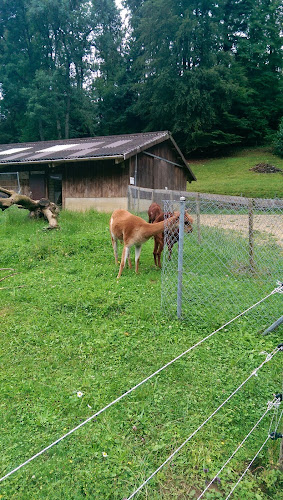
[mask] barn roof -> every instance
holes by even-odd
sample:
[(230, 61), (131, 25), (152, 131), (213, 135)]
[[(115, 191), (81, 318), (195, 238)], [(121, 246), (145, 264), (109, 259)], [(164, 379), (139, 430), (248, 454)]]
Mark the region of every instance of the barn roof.
[(63, 140), (6, 144), (0, 145), (0, 169), (2, 165), (15, 165), (37, 163), (57, 163), (83, 160), (114, 159), (126, 159), (159, 143), (169, 140), (174, 148), (175, 148), (180, 159), (181, 166), (187, 168), (191, 178), (195, 179), (194, 175), (190, 169), (183, 155), (168, 130), (167, 131), (153, 132), (130, 134), (95, 137)]

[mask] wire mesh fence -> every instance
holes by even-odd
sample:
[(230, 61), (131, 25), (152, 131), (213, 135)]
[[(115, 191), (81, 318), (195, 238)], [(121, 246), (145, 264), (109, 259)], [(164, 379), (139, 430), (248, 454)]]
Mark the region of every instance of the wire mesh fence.
[[(187, 231), (184, 224), (184, 234), (178, 233), (165, 225), (162, 267), (162, 286), (161, 299), (163, 311), (175, 317), (189, 318), (197, 306), (204, 312), (214, 310), (215, 316), (228, 317), (239, 312), (243, 306), (247, 305), (252, 297), (256, 300), (263, 294), (271, 291), (276, 285), (276, 280), (282, 280), (283, 224), (283, 200), (268, 200), (193, 194), (186, 196), (185, 202), (165, 200), (163, 204), (164, 213), (171, 213), (177, 210), (193, 217), (193, 231)], [(269, 321), (269, 314), (274, 318), (277, 313), (268, 308), (265, 321)], [(278, 302), (274, 311), (280, 311)]]
[[(20, 193), (21, 187), (20, 189), (19, 173), (17, 172), (12, 172), (8, 173), (2, 172), (0, 174), (0, 186), (6, 189), (17, 191), (15, 192)], [(6, 197), (6, 195), (2, 194), (1, 197)]]
[(128, 210), (138, 213), (147, 211), (149, 207), (152, 202), (157, 202), (162, 208), (164, 200), (173, 202), (173, 200), (177, 200), (187, 192), (175, 191), (164, 189), (158, 189), (142, 188), (137, 186), (129, 185), (128, 188)]

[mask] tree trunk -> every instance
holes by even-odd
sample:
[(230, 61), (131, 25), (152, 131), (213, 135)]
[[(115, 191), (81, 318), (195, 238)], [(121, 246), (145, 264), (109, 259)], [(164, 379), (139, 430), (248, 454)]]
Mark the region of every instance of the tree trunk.
[(49, 222), (49, 226), (45, 229), (55, 229), (59, 228), (57, 219), (59, 212), (59, 208), (55, 203), (51, 202), (47, 199), (43, 198), (39, 200), (34, 200), (27, 196), (19, 194), (14, 191), (10, 190), (0, 187), (0, 193), (3, 193), (9, 196), (6, 198), (0, 198), (0, 209), (3, 211), (7, 209), (13, 205), (17, 205), (19, 208), (23, 208), (29, 210), (31, 218), (32, 217), (38, 218), (43, 217)]

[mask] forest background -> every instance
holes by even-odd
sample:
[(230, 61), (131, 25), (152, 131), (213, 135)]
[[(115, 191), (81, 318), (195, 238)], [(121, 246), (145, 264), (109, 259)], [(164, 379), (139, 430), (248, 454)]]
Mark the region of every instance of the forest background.
[(0, 143), (22, 142), (159, 130), (170, 130), (185, 154), (209, 154), (236, 145), (258, 145), (271, 141), (278, 128), (283, 112), (282, 65), (282, 32), (283, 10), (280, 0), (122, 0), (123, 14), (114, 0), (2, 0), (0, 6)]

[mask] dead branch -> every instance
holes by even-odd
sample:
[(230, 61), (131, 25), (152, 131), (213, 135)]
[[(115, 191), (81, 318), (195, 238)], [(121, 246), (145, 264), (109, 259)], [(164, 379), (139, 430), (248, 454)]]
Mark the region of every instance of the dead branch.
[(7, 278), (11, 277), (17, 274), (18, 274), (20, 273), (16, 272), (5, 276), (1, 278), (0, 277), (0, 282)]
[(0, 290), (9, 289), (14, 288), (12, 289), (17, 288), (21, 288), (26, 286), (24, 285), (21, 285), (17, 286), (12, 286), (8, 287), (10, 286), (4, 287), (0, 287)]
[(34, 200), (29, 197), (25, 195), (19, 194), (14, 191), (6, 189), (0, 186), (0, 193), (6, 194), (8, 196), (5, 198), (0, 198), (0, 209), (3, 211), (9, 208), (13, 205), (17, 205), (19, 208), (23, 208), (29, 210), (30, 216), (36, 218), (42, 217), (48, 221), (49, 225), (46, 229), (55, 229), (59, 228), (57, 218), (59, 213), (59, 209), (57, 205), (49, 200), (44, 198), (38, 200)]

